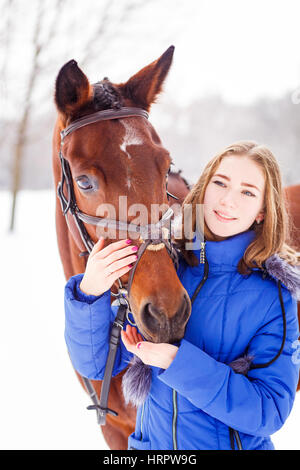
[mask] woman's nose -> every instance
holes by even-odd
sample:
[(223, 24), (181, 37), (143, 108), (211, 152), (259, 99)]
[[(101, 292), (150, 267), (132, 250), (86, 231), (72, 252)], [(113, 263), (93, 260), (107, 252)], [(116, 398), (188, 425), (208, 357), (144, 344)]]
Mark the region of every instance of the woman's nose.
[(220, 204), (224, 206), (235, 208), (236, 206), (236, 202), (235, 198), (233, 194), (227, 193), (227, 194), (223, 196), (220, 200)]

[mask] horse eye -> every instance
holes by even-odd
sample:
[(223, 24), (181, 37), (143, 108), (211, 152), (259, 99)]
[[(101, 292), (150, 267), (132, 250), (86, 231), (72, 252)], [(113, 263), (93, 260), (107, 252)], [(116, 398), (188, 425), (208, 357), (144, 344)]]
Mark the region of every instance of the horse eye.
[(93, 185), (89, 178), (85, 175), (79, 177), (77, 177), (76, 180), (78, 187), (83, 190), (88, 190), (93, 189)]

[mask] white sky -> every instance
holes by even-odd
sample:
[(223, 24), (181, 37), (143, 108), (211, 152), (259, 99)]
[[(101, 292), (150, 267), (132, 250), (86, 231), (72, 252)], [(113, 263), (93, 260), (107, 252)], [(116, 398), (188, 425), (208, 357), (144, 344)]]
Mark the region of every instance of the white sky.
[(193, 85), (183, 87), (182, 96), (191, 99), (196, 90), (201, 95), (220, 92), (226, 100), (237, 103), (247, 103), (261, 96), (278, 96), (290, 89), (294, 89), (300, 87), (300, 30), (299, 26), (300, 10), (300, 2), (295, 0), (280, 1), (260, 0), (245, 1), (235, 0), (208, 0), (197, 2), (197, 14), (177, 45), (174, 68), (171, 74), (168, 91), (173, 96), (178, 82), (186, 82), (186, 76), (190, 78)]
[[(300, 1), (293, 0), (147, 0), (144, 5), (130, 16), (130, 21), (124, 21), (104, 43), (93, 44), (94, 57), (83, 69), (93, 82), (107, 76), (114, 82), (125, 81), (140, 69), (161, 55), (171, 44), (175, 45), (174, 63), (165, 86), (168, 99), (181, 103), (212, 94), (221, 94), (225, 100), (243, 105), (263, 96), (277, 97), (288, 91), (294, 91), (300, 87)], [(61, 10), (57, 27), (57, 38), (50, 44), (49, 51), (41, 57), (41, 66), (44, 72), (43, 83), (53, 88), (55, 78), (61, 66), (73, 57), (80, 64), (82, 56), (81, 46), (100, 22), (104, 0), (84, 0), (88, 8), (82, 9), (82, 0), (64, 0), (67, 8)], [(9, 29), (14, 41), (9, 54), (9, 86), (0, 78), (1, 109), (5, 108), (6, 114), (19, 112), (17, 94), (22, 92), (26, 71), (32, 53), (30, 43), (32, 32), (31, 21), (35, 19), (36, 0), (29, 3), (20, 0), (15, 0), (14, 20), (18, 27)], [(44, 0), (47, 10), (47, 19), (52, 19), (54, 0)], [(117, 1), (113, 9), (114, 19), (123, 12)], [(1, 32), (5, 31), (6, 18), (0, 20)], [(45, 102), (45, 98), (42, 92), (36, 100), (40, 103)], [(4, 41), (0, 34), (0, 60)], [(71, 14), (75, 18), (72, 25), (68, 24)], [(47, 26), (43, 30), (43, 37), (47, 36)]]
[[(111, 64), (114, 77), (124, 80), (126, 67), (133, 74), (139, 68), (155, 59), (171, 44), (175, 45), (174, 62), (165, 88), (170, 98), (179, 102), (192, 101), (195, 96), (204, 96), (208, 94), (220, 93), (225, 100), (235, 103), (246, 104), (262, 96), (277, 97), (288, 91), (300, 88), (300, 30), (299, 26), (300, 4), (299, 0), (242, 0), (188, 0), (184, 2), (172, 0), (162, 0), (156, 8), (150, 6), (139, 13), (139, 25), (135, 26), (139, 32), (138, 47), (135, 40), (134, 54), (131, 56), (132, 44), (130, 40), (117, 42), (118, 59)], [(151, 38), (150, 26), (156, 21), (165, 25)], [(126, 65), (116, 67), (121, 57), (126, 57)]]

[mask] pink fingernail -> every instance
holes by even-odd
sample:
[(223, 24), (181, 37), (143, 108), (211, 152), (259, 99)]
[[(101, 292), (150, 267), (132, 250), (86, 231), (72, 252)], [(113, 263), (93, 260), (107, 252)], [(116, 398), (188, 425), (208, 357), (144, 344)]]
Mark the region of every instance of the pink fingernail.
[(140, 349), (142, 343), (140, 342), (139, 342), (136, 347), (138, 348), (136, 349)]
[(129, 239), (127, 239), (126, 242), (126, 244), (130, 244), (133, 242)]
[(137, 251), (138, 249), (138, 247), (137, 246), (133, 246), (132, 249), (132, 251)]

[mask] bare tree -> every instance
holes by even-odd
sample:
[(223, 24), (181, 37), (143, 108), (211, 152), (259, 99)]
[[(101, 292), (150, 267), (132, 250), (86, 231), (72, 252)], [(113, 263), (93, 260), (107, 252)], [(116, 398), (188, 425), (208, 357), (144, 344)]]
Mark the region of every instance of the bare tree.
[(51, 39), (54, 34), (56, 21), (59, 14), (61, 4), (61, 0), (57, 0), (55, 6), (55, 14), (53, 17), (52, 23), (49, 29), (48, 37), (42, 43), (40, 36), (46, 11), (44, 0), (38, 0), (37, 5), (37, 11), (34, 26), (34, 31), (32, 43), (33, 45), (33, 54), (24, 102), (22, 115), (17, 127), (17, 133), (14, 151), (14, 155), (12, 175), (12, 204), (9, 230), (13, 231), (15, 223), (16, 205), (18, 193), (20, 186), (22, 163), (22, 157), (26, 140), (26, 136), (30, 114), (33, 106), (32, 101), (38, 75), (40, 71), (39, 66), (39, 58), (43, 50)]
[[(7, 91), (6, 87), (7, 83), (7, 68), (9, 61), (10, 47), (11, 41), (12, 19), (12, 14), (13, 0), (5, 0), (1, 6), (2, 13), (4, 20), (2, 23), (2, 27), (0, 31), (0, 47), (2, 51), (2, 61), (0, 67), (0, 98), (1, 104), (5, 110), (7, 99)], [(0, 137), (0, 146), (5, 137), (8, 125), (6, 121), (1, 122)]]
[[(37, 93), (37, 84), (53, 66), (57, 61), (57, 54), (62, 53), (66, 56), (66, 49), (72, 45), (72, 36), (67, 36), (66, 47), (62, 52), (58, 47), (51, 48), (52, 42), (56, 40), (59, 34), (66, 36), (66, 30), (78, 38), (78, 27), (83, 26), (76, 23), (78, 17), (73, 16), (72, 6), (77, 7), (79, 3), (74, 4), (66, 0), (58, 0), (53, 4), (43, 0), (35, 0), (35, 17), (33, 22), (32, 49), (32, 59), (30, 63), (25, 65), (28, 76), (22, 102), (18, 104), (18, 115), (21, 110), (21, 115), (17, 123), (15, 142), (13, 148), (12, 182), (11, 186), (12, 202), (9, 231), (14, 231), (16, 214), (17, 198), (21, 184), (22, 172), (22, 164), (26, 145), (29, 134), (30, 121), (35, 111), (35, 104), (34, 100)], [(110, 40), (110, 44), (121, 33), (122, 25), (127, 24), (133, 12), (145, 5), (145, 0), (125, 0), (120, 4), (113, 0), (107, 0), (99, 6), (99, 2), (95, 1), (91, 3), (90, 15), (96, 14), (99, 19), (93, 31), (88, 35), (83, 36), (81, 67), (91, 60), (99, 49), (99, 44)], [(43, 95), (48, 97), (44, 101), (49, 103), (49, 93), (51, 84), (47, 81), (48, 85)], [(21, 5), (15, 0), (6, 0), (6, 8), (11, 8), (14, 3)], [(64, 15), (64, 27), (59, 31), (59, 22)], [(49, 25), (49, 13), (51, 13), (51, 21)], [(48, 60), (43, 61), (46, 56)]]
[[(10, 188), (12, 197), (9, 231), (14, 231), (17, 208), (18, 193), (23, 184), (30, 179), (39, 154), (35, 151), (29, 156), (30, 169), (26, 160), (30, 146), (35, 142), (35, 150), (49, 132), (49, 127), (41, 134), (41, 123), (38, 116), (42, 116), (44, 124), (53, 106), (53, 88), (55, 72), (61, 64), (73, 57), (74, 52), (79, 59), (81, 67), (88, 67), (95, 59), (98, 65), (101, 56), (102, 65), (111, 65), (111, 51), (116, 51), (123, 39), (136, 45), (136, 26), (140, 27), (142, 21), (147, 20), (151, 8), (161, 8), (159, 0), (124, 0), (120, 2), (116, 0), (89, 0), (89, 9), (82, 9), (81, 0), (34, 0), (25, 4), (22, 0), (0, 0), (2, 19), (0, 23), (0, 50), (5, 53), (0, 58), (1, 87), (0, 91), (4, 104), (0, 124), (1, 162), (11, 178)], [(157, 22), (145, 22), (146, 27), (143, 31), (143, 38), (147, 34), (154, 38), (154, 32), (164, 24), (165, 17), (158, 14)], [(47, 180), (51, 163), (44, 163), (38, 160), (39, 168), (45, 168), (44, 181)], [(3, 171), (3, 184), (6, 184), (7, 177)], [(38, 126), (32, 127), (33, 121), (38, 122)], [(26, 60), (19, 60), (20, 55), (26, 57)], [(79, 8), (86, 16), (79, 14)], [(176, 0), (182, 4), (183, 0)], [(178, 4), (174, 1), (172, 5)]]
[(26, 132), (31, 105), (31, 99), (37, 75), (38, 64), (38, 60), (41, 50), (41, 46), (39, 41), (39, 37), (43, 15), (42, 0), (39, 0), (34, 32), (33, 43), (34, 51), (31, 69), (25, 99), (23, 114), (19, 123), (17, 133), (17, 138), (15, 146), (13, 171), (12, 190), (12, 204), (10, 226), (11, 232), (14, 228), (15, 218), (15, 214), (17, 195), (20, 183), (21, 169), (21, 160), (25, 139)]

